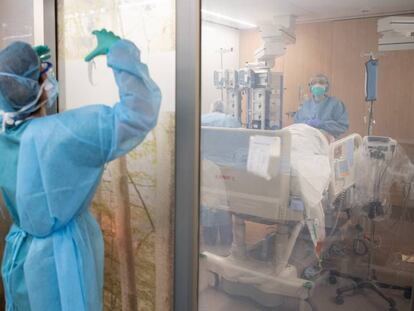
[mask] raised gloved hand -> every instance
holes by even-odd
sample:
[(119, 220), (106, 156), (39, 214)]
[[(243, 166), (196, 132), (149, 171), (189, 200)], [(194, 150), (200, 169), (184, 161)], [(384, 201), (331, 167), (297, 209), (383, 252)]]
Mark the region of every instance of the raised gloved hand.
[(317, 118), (313, 118), (315, 119), (311, 119), (306, 122), (306, 124), (307, 124), (312, 127), (318, 128), (319, 127), (321, 123), (319, 119)]
[(90, 53), (85, 57), (85, 61), (88, 62), (100, 55), (106, 55), (109, 51), (113, 44), (120, 40), (121, 38), (113, 33), (112, 31), (108, 31), (105, 29), (101, 29), (103, 30), (96, 30), (91, 33), (95, 35), (96, 35), (97, 41), (97, 47)]
[(41, 61), (43, 62), (49, 60), (51, 56), (50, 52), (50, 48), (46, 45), (41, 45), (33, 47), (33, 49), (37, 54), (40, 60)]

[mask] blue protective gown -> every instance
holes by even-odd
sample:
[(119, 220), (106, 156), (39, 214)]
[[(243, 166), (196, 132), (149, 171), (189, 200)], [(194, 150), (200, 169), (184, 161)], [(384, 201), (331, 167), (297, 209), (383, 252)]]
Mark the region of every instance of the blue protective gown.
[(85, 311), (102, 310), (103, 291), (103, 240), (99, 226), (89, 211), (89, 207), (101, 178), (106, 163), (126, 154), (144, 140), (147, 134), (156, 125), (161, 99), (160, 90), (150, 77), (146, 66), (140, 62), (140, 52), (131, 41), (120, 40), (112, 47), (107, 57), (108, 66), (113, 69), (120, 95), (120, 102), (112, 108), (104, 105), (93, 105), (51, 116), (29, 120), (17, 127), (7, 129), (0, 137), (0, 185), (6, 204), (14, 223), (6, 239), (6, 247), (3, 259), (2, 272), (6, 292), (7, 310), (28, 311)]
[(204, 126), (218, 127), (233, 128), (240, 128), (242, 125), (238, 119), (229, 115), (223, 114), (225, 113), (216, 112), (212, 112), (202, 115), (201, 122), (203, 127)]
[(302, 106), (296, 114), (294, 119), (295, 123), (306, 123), (310, 120), (315, 118), (320, 120), (320, 124), (318, 128), (327, 132), (336, 138), (345, 133), (349, 127), (349, 117), (345, 105), (335, 97), (328, 96), (320, 102), (317, 102), (312, 99), (305, 101)]

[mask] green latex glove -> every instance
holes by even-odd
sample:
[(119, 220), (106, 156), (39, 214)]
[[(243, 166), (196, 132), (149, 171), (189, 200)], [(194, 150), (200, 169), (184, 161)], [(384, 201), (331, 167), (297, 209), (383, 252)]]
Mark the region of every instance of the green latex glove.
[(46, 45), (41, 45), (33, 47), (34, 50), (37, 54), (39, 58), (42, 62), (47, 60), (50, 59), (51, 55), (50, 54), (50, 48)]
[(114, 43), (121, 39), (120, 37), (116, 35), (112, 32), (105, 29), (101, 29), (103, 30), (96, 30), (91, 33), (96, 36), (97, 40), (97, 46), (95, 50), (94, 50), (85, 57), (85, 61), (88, 62), (100, 55), (105, 55), (107, 54)]

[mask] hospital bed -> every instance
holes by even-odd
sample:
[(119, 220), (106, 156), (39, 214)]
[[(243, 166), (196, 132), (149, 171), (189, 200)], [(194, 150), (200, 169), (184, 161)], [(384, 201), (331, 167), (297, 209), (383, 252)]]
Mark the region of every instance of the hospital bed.
[[(233, 215), (233, 243), (229, 256), (225, 257), (209, 252), (202, 253), (208, 270), (211, 274), (211, 285), (220, 287), (230, 294), (247, 296), (268, 307), (275, 307), (282, 304), (286, 297), (299, 299), (301, 308), (305, 306), (305, 302), (312, 294), (314, 284), (310, 281), (298, 277), (298, 271), (289, 261), (295, 244), (306, 223), (306, 212), (291, 202), (301, 196), (296, 176), (291, 173), (291, 133), (286, 130), (271, 131), (243, 129), (232, 129), (203, 127), (201, 137), (202, 171), (201, 198), (208, 202), (222, 202), (216, 206), (209, 207), (225, 210)], [(359, 135), (354, 134), (332, 143), (329, 147), (329, 161), (331, 168), (331, 177), (326, 194), (328, 203), (332, 203), (355, 183), (355, 168), (363, 141)], [(247, 253), (245, 220), (275, 226), (276, 234), (274, 247), (275, 251), (272, 261), (265, 263), (252, 258)], [(274, 138), (278, 145), (269, 165), (273, 173), (268, 178), (260, 177), (247, 169), (251, 141), (256, 137)], [(221, 198), (214, 201), (205, 198)]]

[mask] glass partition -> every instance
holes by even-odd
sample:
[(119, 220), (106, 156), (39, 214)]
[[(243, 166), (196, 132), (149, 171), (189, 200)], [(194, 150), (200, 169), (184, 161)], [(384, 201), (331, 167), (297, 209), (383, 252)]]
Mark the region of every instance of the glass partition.
[(39, 44), (43, 42), (43, 14), (42, 9), (43, 5), (39, 6), (39, 1), (10, 1), (6, 0), (1, 2), (0, 6), (1, 18), (0, 33), (1, 39), (0, 48), (3, 48), (13, 41), (24, 41), (33, 44)]
[[(44, 4), (43, 1), (32, 0), (28, 1), (22, 0), (5, 0), (0, 2), (0, 50), (6, 47), (10, 44), (16, 41), (23, 41), (33, 45), (47, 44), (53, 47), (54, 43), (54, 38), (48, 37), (45, 31), (45, 25), (49, 25), (54, 25), (54, 18), (45, 17), (44, 12), (49, 9), (50, 4)], [(0, 195), (0, 207), (1, 211), (0, 220), (0, 256), (3, 257), (5, 242), (5, 238), (11, 226), (11, 220), (9, 214), (3, 201), (2, 195)], [(0, 308), (5, 310), (5, 298), (1, 279), (0, 284)], [(54, 50), (52, 52), (53, 58), (55, 55)], [(52, 26), (50, 30), (54, 30)]]
[(413, 5), (379, 6), (365, 11), (355, 3), (326, 3), (322, 6), (315, 1), (273, 2), (202, 0), (202, 54), (200, 232), (199, 310), (409, 310), (414, 273), (414, 248), (410, 238), (413, 227), (414, 133), (411, 128), (414, 118), (413, 74), (414, 70), (414, 43), (401, 29), (412, 29), (413, 15), (401, 16), (400, 12), (414, 9)]
[(106, 65), (106, 57), (96, 58), (95, 63), (88, 66), (84, 58), (96, 45), (96, 38), (91, 34), (93, 30), (105, 28), (136, 44), (141, 52), (141, 60), (148, 65), (151, 76), (161, 89), (162, 95), (162, 105), (157, 127), (150, 133), (142, 144), (122, 159), (110, 164), (107, 168), (93, 205), (95, 215), (104, 233), (105, 249), (105, 265), (104, 310), (171, 310), (172, 295), (173, 231), (174, 166), (175, 104), (175, 0), (153, 0), (91, 1), (63, 0), (58, 2), (58, 18), (60, 97), (60, 110), (65, 111), (91, 104), (101, 103), (111, 105), (119, 101), (118, 92), (112, 72)]

